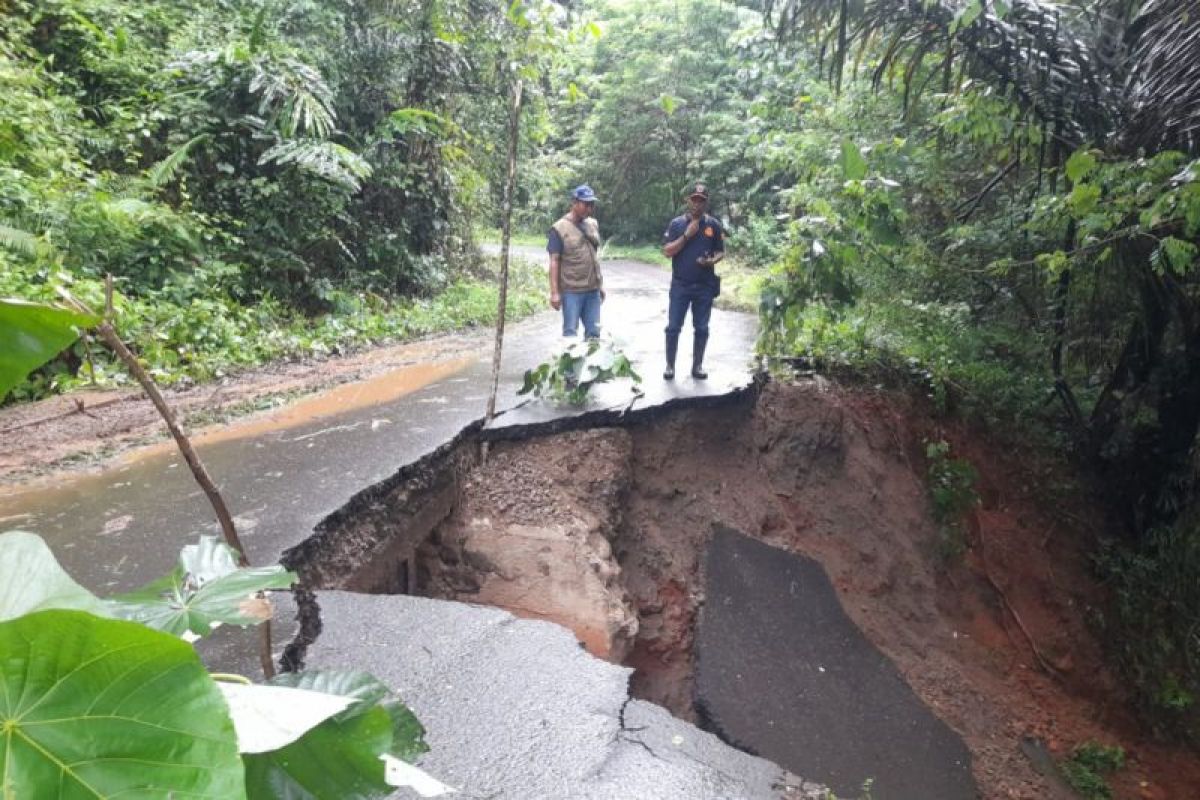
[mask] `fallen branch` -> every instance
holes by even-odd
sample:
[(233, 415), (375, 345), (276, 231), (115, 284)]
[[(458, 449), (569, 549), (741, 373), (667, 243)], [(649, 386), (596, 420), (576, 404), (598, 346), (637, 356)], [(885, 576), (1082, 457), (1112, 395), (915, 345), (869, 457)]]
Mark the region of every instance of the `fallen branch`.
[(959, 214), (959, 222), (967, 222), (994, 188), (1011, 172), (1019, 165), (1019, 158), (1014, 158), (983, 187), (979, 192), (963, 201), (956, 210), (961, 209), (969, 205), (967, 209)]

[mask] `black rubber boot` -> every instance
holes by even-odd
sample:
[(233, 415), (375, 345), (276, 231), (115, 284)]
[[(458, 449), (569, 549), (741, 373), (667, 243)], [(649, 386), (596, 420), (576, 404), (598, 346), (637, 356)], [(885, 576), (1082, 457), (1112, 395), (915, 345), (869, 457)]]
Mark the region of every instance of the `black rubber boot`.
[(708, 338), (707, 334), (697, 334), (694, 336), (693, 351), (693, 357), (691, 374), (694, 379), (701, 380), (707, 379), (708, 375), (703, 368), (703, 363), (704, 355)]
[(679, 338), (679, 333), (666, 333), (666, 367), (663, 374), (664, 380), (673, 380), (675, 373), (675, 363)]

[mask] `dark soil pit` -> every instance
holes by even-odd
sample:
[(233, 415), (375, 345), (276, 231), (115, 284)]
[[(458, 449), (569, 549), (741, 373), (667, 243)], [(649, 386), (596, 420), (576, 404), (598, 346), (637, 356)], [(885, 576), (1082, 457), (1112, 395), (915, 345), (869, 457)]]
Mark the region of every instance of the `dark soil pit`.
[[(1107, 672), (1080, 610), (1098, 602), (1081, 545), (1085, 538), (1039, 507), (1018, 457), (954, 431), (936, 430), (903, 399), (812, 382), (768, 386), (760, 396), (717, 408), (674, 411), (643, 425), (577, 431), (492, 443), (485, 462), (475, 429), (387, 482), (363, 492), (285, 559), (311, 587), (408, 593), (503, 607), (516, 615), (549, 620), (571, 628), (589, 652), (632, 667), (631, 692), (700, 724), (693, 686), (693, 640), (704, 593), (703, 555), (717, 525), (740, 531), (778, 548), (812, 557), (824, 566), (846, 612), (933, 712), (964, 738), (971, 752), (974, 777), (986, 798), (1053, 798), (1060, 792), (1021, 751), (1022, 740), (1039, 739), (1059, 758), (1083, 740), (1121, 743), (1132, 761), (1115, 781), (1116, 797), (1184, 798), (1200, 783), (1200, 764), (1193, 753), (1151, 742), (1118, 708), (1119, 686)], [(938, 551), (939, 534), (928, 507), (921, 442), (933, 437), (949, 439), (980, 468), (985, 505), (972, 521), (971, 547), (964, 559), (948, 564)], [(800, 754), (787, 768), (815, 780)], [(1029, 642), (1054, 664), (1041, 670)], [(1014, 623), (1014, 611), (1021, 616), (1027, 637)]]

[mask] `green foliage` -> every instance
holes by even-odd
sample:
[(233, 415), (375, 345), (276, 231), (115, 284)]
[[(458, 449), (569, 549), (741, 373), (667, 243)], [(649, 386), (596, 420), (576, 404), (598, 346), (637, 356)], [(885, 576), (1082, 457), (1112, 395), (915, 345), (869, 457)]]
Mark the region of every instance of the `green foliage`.
[(198, 544), (185, 546), (173, 573), (133, 592), (115, 596), (110, 602), (115, 615), (176, 636), (201, 637), (207, 635), (218, 624), (224, 623), (245, 626), (258, 624), (270, 618), (270, 606), (256, 600), (254, 595), (263, 590), (288, 588), (297, 580), (297, 576), (278, 565), (258, 568), (239, 568), (237, 552), (212, 536), (201, 536)]
[(842, 177), (846, 180), (860, 181), (866, 178), (868, 170), (867, 163), (861, 154), (857, 146), (849, 139), (843, 139), (841, 145), (841, 155), (839, 163), (841, 170)]
[[(0, 650), (6, 655), (0, 666), (0, 785), (5, 797), (158, 796), (180, 792), (212, 798), (381, 798), (417, 780), (441, 794), (449, 789), (407, 763), (427, 750), (421, 723), (372, 676), (355, 672), (324, 671), (283, 675), (264, 685), (218, 683), (206, 672), (191, 647), (172, 634), (206, 633), (218, 621), (253, 625), (270, 617), (245, 607), (259, 590), (292, 582), (294, 576), (277, 567), (261, 570), (237, 569), (232, 550), (206, 536), (183, 550), (176, 573), (150, 586), (170, 586), (178, 614), (156, 611), (158, 597), (97, 599), (68, 577), (39, 536), (12, 531), (0, 535)], [(161, 632), (130, 622), (102, 618), (91, 613), (140, 616)]]
[(1087, 742), (1076, 747), (1070, 757), (1062, 762), (1060, 766), (1070, 785), (1086, 800), (1108, 800), (1114, 796), (1104, 776), (1121, 769), (1125, 763), (1125, 752), (1120, 746), (1107, 746), (1092, 742)]
[(705, 179), (714, 190), (715, 213), (725, 216), (761, 174), (746, 157), (747, 121), (742, 113), (751, 100), (743, 84), (744, 66), (736, 57), (736, 42), (742, 30), (761, 20), (757, 14), (739, 7), (692, 0), (679, 4), (662, 0), (639, 3), (593, 2), (587, 8), (605, 34), (598, 38), (581, 40), (571, 52), (571, 63), (561, 71), (577, 81), (581, 95), (552, 98), (550, 113), (554, 122), (532, 156), (530, 168), (523, 171), (521, 193), (526, 199), (518, 217), (521, 226), (544, 228), (566, 210), (569, 187), (587, 180), (598, 192), (597, 216), (607, 237), (623, 243), (659, 242), (668, 221), (681, 211), (683, 186), (690, 180)]
[(743, 257), (752, 266), (756, 268), (766, 267), (778, 260), (783, 250), (786, 231), (776, 218), (759, 213), (749, 215), (742, 225), (732, 232), (727, 248), (730, 253)]
[(1142, 547), (1134, 549), (1117, 542), (1108, 542), (1095, 557), (1100, 576), (1111, 589), (1114, 599), (1113, 608), (1098, 621), (1142, 705), (1161, 727), (1195, 739), (1200, 733), (1196, 699), (1200, 696), (1200, 644), (1193, 632), (1200, 629), (1200, 588), (1195, 577), (1200, 573), (1200, 530), (1194, 517), (1188, 516), (1175, 525), (1153, 530)]
[(965, 518), (980, 502), (974, 487), (979, 473), (969, 461), (950, 457), (950, 446), (946, 441), (926, 442), (926, 457), (928, 461), (927, 480), (934, 518), (940, 528), (940, 546), (943, 556), (953, 558), (960, 557), (967, 548)]
[(0, 668), (0, 754), (0, 783), (6, 797), (161, 796), (175, 792), (213, 800), (245, 797), (244, 777), (232, 721), (220, 694), (190, 646), (176, 639), (132, 623), (102, 619), (74, 610), (45, 610), (0, 623), (0, 650), (6, 654)]
[(51, 359), (77, 339), (82, 329), (98, 323), (98, 319), (70, 310), (16, 300), (0, 300), (0, 400), (30, 372)]
[[(379, 295), (330, 289), (323, 296), (331, 311), (314, 318), (291, 311), (270, 296), (251, 306), (242, 305), (231, 295), (238, 268), (217, 262), (186, 277), (177, 277), (144, 298), (117, 291), (115, 299), (116, 328), (161, 385), (216, 378), (235, 369), (285, 357), (318, 357), (376, 343), (404, 340), (446, 331), (494, 324), (499, 290), (488, 266), (479, 277), (458, 279), (430, 298), (392, 299)], [(86, 384), (106, 386), (120, 385), (130, 380), (113, 356), (93, 347), (88, 360), (79, 344), (58, 360), (15, 385), (13, 396), (24, 399)], [(74, 279), (65, 271), (20, 269), (0, 276), (0, 296), (11, 290), (26, 290), (33, 300), (52, 301), (60, 288), (67, 289), (95, 308), (103, 304), (103, 286), (97, 279)], [(539, 311), (544, 301), (541, 272), (535, 265), (515, 259), (511, 268), (508, 313), (510, 321)]]
[(43, 610), (59, 608), (69, 608), (107, 616), (105, 604), (74, 581), (58, 564), (46, 543), (39, 536), (21, 531), (8, 531), (0, 535), (0, 553), (4, 554), (0, 562), (0, 622), (14, 619)]
[(292, 744), (271, 752), (245, 755), (247, 790), (252, 797), (374, 798), (389, 795), (392, 790), (385, 779), (386, 767), (382, 754), (410, 762), (428, 749), (423, 740), (423, 729), (412, 713), (403, 705), (387, 698), (388, 688), (368, 674), (349, 672), (317, 672), (284, 673), (271, 680), (268, 685), (293, 687), (353, 698), (349, 707), (314, 728)]
[(525, 372), (523, 385), (517, 394), (528, 394), (574, 405), (586, 405), (594, 386), (626, 377), (632, 381), (631, 391), (636, 395), (642, 394), (639, 386), (641, 379), (628, 358), (610, 339), (587, 339), (570, 341), (546, 361)]
[[(374, 307), (403, 310), (471, 271), (470, 221), (484, 203), (483, 177), (502, 159), (490, 144), (504, 108), (496, 69), (510, 24), (502, 6), (482, 10), (464, 0), (421, 2), (412, 7), (295, 2), (285, 9), (255, 0), (233, 0), (201, 8), (171, 0), (126, 5), (105, 0), (12, 0), (0, 21), (0, 278), (0, 295), (48, 301), (59, 284), (79, 290), (109, 273), (117, 276), (125, 311), (122, 330), (165, 379), (209, 377), (228, 367), (307, 349), (307, 330), (347, 294), (371, 295)], [(86, 365), (72, 352), (17, 391), (20, 399), (90, 379), (112, 380), (109, 364)], [(317, 349), (345, 346), (351, 342), (337, 335), (318, 335)], [(267, 345), (259, 348), (253, 328), (270, 327)], [(401, 328), (401, 321), (375, 319), (370, 325)]]

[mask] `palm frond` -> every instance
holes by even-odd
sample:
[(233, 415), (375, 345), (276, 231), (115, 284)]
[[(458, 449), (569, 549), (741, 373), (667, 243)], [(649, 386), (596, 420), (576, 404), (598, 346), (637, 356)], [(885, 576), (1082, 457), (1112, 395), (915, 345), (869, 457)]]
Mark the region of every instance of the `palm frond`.
[(854, 43), (862, 45), (873, 36), (883, 43), (871, 80), (877, 85), (888, 75), (902, 74), (910, 101), (921, 89), (911, 83), (940, 69), (948, 76), (951, 58), (965, 59), (966, 72), (1012, 94), (1025, 109), (1048, 126), (1065, 145), (1114, 143), (1123, 151), (1178, 149), (1194, 154), (1200, 150), (1200, 0), (1146, 0), (1142, 3), (1068, 0), (868, 0), (763, 0), (763, 8), (781, 40), (808, 42), (831, 61), (825, 71), (835, 82)]
[(1117, 104), (1112, 84), (1086, 44), (1073, 33), (1081, 12), (1065, 4), (1048, 0), (1010, 0), (1007, 4), (966, 0), (766, 0), (766, 11), (775, 22), (776, 33), (784, 40), (830, 41), (833, 32), (840, 43), (828, 54), (833, 61), (827, 74), (837, 76), (852, 46), (873, 37), (886, 42), (872, 76), (877, 85), (886, 74), (902, 74), (911, 103), (919, 92), (914, 80), (928, 81), (932, 72), (948, 75), (954, 59), (963, 59), (967, 72), (1009, 92), (1034, 116), (1059, 128), (1060, 137), (1078, 142), (1104, 139), (1114, 130)]
[(147, 176), (153, 186), (160, 187), (170, 182), (176, 175), (187, 161), (193, 148), (211, 137), (207, 134), (200, 134), (190, 140), (147, 170)]
[(1128, 102), (1125, 143), (1129, 149), (1142, 148), (1149, 150), (1176, 149), (1194, 154), (1200, 151), (1200, 3), (1195, 0), (1148, 0), (1130, 29), (1129, 38), (1133, 43), (1132, 64), (1125, 89)]
[(337, 184), (350, 191), (359, 191), (361, 180), (371, 175), (371, 167), (363, 158), (347, 148), (331, 141), (314, 139), (294, 139), (280, 142), (263, 153), (258, 164), (274, 163), (281, 166), (291, 165)]
[(259, 113), (276, 118), (285, 137), (304, 135), (325, 138), (334, 130), (335, 117), (333, 92), (317, 70), (306, 64), (291, 58), (275, 59), (256, 60), (249, 86), (250, 92), (259, 96)]
[(57, 251), (45, 238), (21, 229), (0, 222), (0, 246), (13, 252), (32, 258), (53, 258)]

